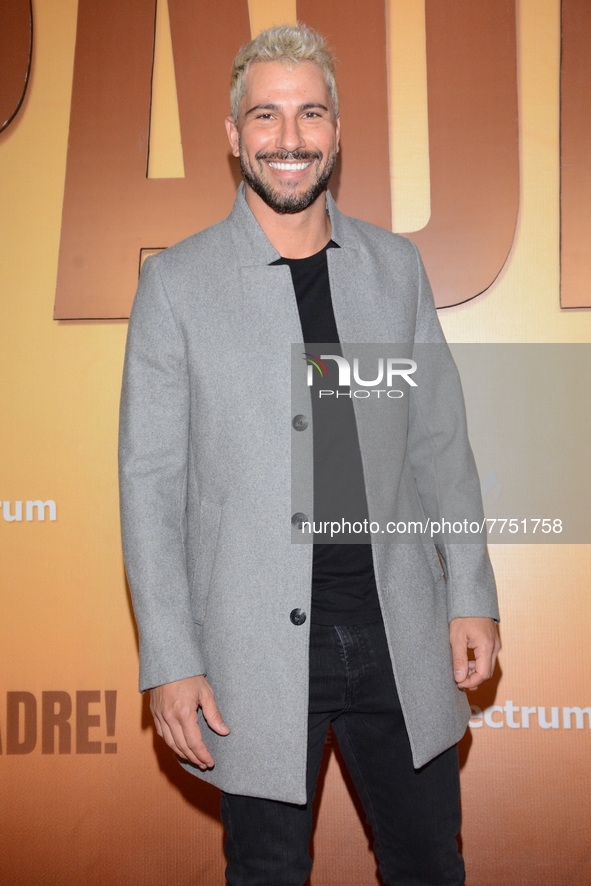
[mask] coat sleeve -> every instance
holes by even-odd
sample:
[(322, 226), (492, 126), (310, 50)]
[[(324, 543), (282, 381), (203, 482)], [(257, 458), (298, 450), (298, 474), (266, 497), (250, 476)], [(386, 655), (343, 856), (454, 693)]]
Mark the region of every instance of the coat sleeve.
[(410, 460), (417, 489), (424, 513), (430, 522), (429, 534), (436, 529), (432, 537), (444, 562), (447, 581), (448, 620), (458, 617), (490, 617), (498, 621), (499, 616), (495, 581), (486, 545), (486, 532), (450, 532), (448, 524), (483, 526), (483, 511), (479, 479), (468, 437), (464, 401), (459, 376), (439, 322), (426, 272), (415, 246), (418, 267), (419, 289), (413, 356), (418, 366), (414, 377), (417, 382), (410, 401), (409, 444)]
[(144, 264), (129, 323), (120, 410), (119, 469), (121, 517), (124, 558), (140, 637), (140, 690), (206, 672), (200, 649), (199, 627), (192, 621), (186, 555), (186, 487), (189, 441), (189, 385), (185, 341), (175, 318), (155, 260), (148, 258)]

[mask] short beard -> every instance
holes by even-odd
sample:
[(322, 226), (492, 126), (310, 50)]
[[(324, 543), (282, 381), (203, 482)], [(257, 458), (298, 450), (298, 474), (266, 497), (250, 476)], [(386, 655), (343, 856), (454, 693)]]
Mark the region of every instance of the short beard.
[[(336, 151), (331, 152), (321, 175), (308, 191), (302, 194), (284, 195), (276, 192), (260, 178), (256, 176), (253, 168), (249, 163), (240, 146), (239, 154), (242, 173), (245, 181), (251, 188), (271, 209), (280, 214), (295, 214), (308, 208), (326, 189), (334, 168), (337, 156)], [(263, 159), (275, 159), (279, 162), (288, 159), (303, 161), (309, 159), (315, 160), (322, 159), (322, 154), (296, 150), (281, 157), (271, 156), (266, 154), (256, 155), (254, 160), (259, 161)]]

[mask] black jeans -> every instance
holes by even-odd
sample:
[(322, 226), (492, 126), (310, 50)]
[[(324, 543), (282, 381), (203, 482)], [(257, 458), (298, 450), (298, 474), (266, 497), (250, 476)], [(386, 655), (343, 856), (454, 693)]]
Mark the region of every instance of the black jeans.
[(327, 732), (331, 724), (373, 831), (375, 849), (382, 877), (387, 886), (461, 886), (465, 883), (464, 866), (455, 839), (460, 827), (458, 754), (454, 746), (418, 771), (413, 768), (410, 747), (392, 672), (383, 625), (349, 627), (312, 625), (310, 643), (310, 692), (307, 785), (308, 804), (300, 805), (222, 793), (222, 818), (226, 832), (227, 886), (304, 886), (311, 871), (309, 845), (312, 828), (312, 805)]

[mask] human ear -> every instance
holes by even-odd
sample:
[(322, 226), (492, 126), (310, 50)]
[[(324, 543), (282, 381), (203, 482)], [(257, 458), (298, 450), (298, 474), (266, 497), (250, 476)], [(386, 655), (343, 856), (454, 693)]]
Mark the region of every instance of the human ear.
[(239, 155), (239, 132), (233, 117), (230, 115), (225, 118), (225, 125), (233, 156), (238, 157)]

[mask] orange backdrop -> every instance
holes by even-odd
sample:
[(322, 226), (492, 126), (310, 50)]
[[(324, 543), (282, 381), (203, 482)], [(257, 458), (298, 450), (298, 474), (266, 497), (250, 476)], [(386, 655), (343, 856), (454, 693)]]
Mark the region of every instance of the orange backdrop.
[[(137, 644), (121, 556), (116, 479), (117, 412), (126, 320), (54, 320), (76, 37), (77, 0), (36, 0), (33, 64), (24, 103), (0, 138), (0, 166), (2, 243), (0, 321), (2, 429), (0, 437), (1, 490), (0, 745), (1, 794), (0, 873), (6, 884), (217, 884), (223, 881), (222, 835), (215, 791), (183, 773), (151, 730), (146, 700), (137, 694)], [(501, 599), (503, 652), (496, 680), (471, 697), (475, 718), (462, 746), (463, 848), (472, 885), (487, 886), (518, 883), (581, 886), (590, 882), (588, 776), (591, 731), (589, 545), (492, 546)], [(559, 96), (560, 72), (560, 0), (518, 0), (508, 39), (514, 40), (519, 121), (519, 214), (506, 257), (477, 297), (439, 313), (450, 342), (590, 342), (591, 318), (588, 309), (566, 310), (560, 307)], [(384, 81), (391, 115), (382, 121), (386, 164), (376, 182), (351, 118), (344, 116), (343, 151), (356, 155), (342, 171), (341, 195), (350, 212), (360, 191), (391, 194), (380, 210), (397, 231), (420, 231), (435, 210), (434, 184), (440, 172), (429, 161), (430, 116), (425, 58), (425, 3), (421, 0), (386, 0), (384, 8)], [(375, 866), (359, 813), (334, 752), (327, 753), (314, 842), (314, 886), (375, 884)], [(157, 57), (152, 113), (152, 178), (182, 177), (184, 159), (174, 135), (178, 123), (165, 0), (160, 0)], [(291, 0), (257, 0), (242, 11), (251, 31), (304, 14)], [(349, 69), (361, 57), (354, 30), (343, 17), (335, 28)], [(229, 205), (200, 208), (218, 219)], [(436, 278), (442, 266), (434, 251), (429, 270)], [(582, 391), (573, 391), (573, 410), (580, 408)], [(160, 247), (165, 243), (143, 242), (138, 247)]]

